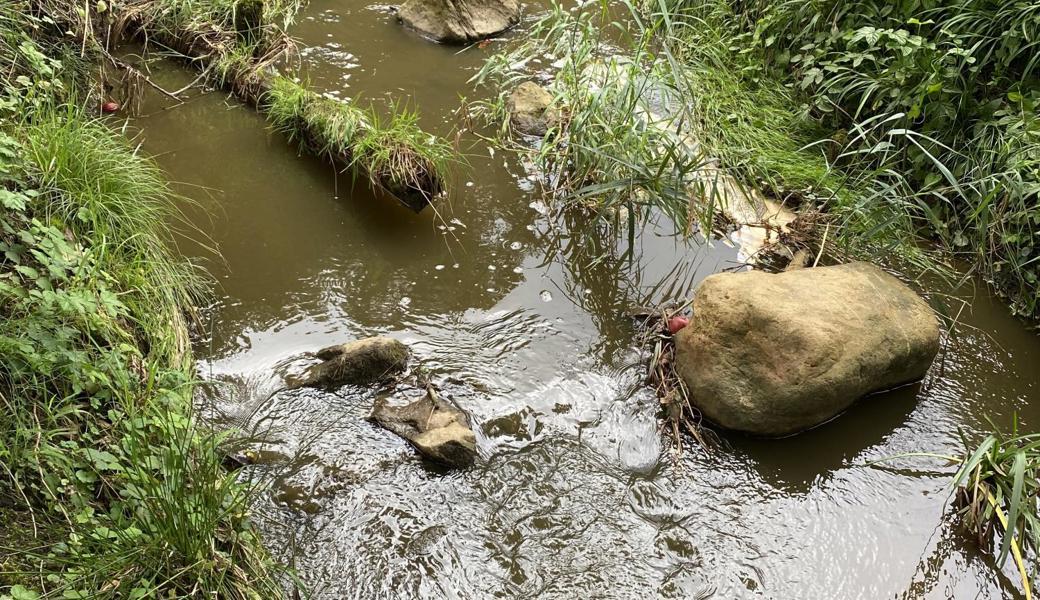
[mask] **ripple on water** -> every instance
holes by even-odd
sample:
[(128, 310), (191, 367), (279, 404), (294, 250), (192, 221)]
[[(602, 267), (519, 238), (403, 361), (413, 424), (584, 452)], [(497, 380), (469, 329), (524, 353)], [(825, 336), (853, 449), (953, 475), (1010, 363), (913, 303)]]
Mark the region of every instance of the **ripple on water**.
[[(211, 266), (221, 285), (210, 337), (197, 345), (202, 375), (223, 382), (206, 413), (253, 433), (260, 461), (244, 471), (268, 486), (256, 513), (266, 539), (300, 574), (318, 600), (349, 598), (746, 598), (999, 598), (1011, 595), (1008, 582), (948, 524), (948, 467), (905, 459), (880, 468), (866, 463), (906, 451), (956, 451), (958, 430), (977, 438), (990, 416), (1005, 426), (1017, 410), (1029, 428), (1040, 423), (1036, 394), (1040, 343), (982, 294), (975, 295), (947, 354), (925, 384), (866, 399), (831, 423), (788, 440), (751, 440), (728, 433), (712, 452), (688, 446), (682, 458), (671, 457), (656, 430), (654, 397), (640, 387), (629, 322), (617, 316), (626, 304), (684, 298), (709, 273), (735, 267), (732, 248), (674, 242), (668, 222), (646, 224), (625, 260), (600, 229), (569, 238), (556, 228), (581, 225), (572, 219), (559, 223), (537, 194), (536, 175), (480, 151), (444, 218), (408, 214), (338, 177), (321, 162), (301, 160), (294, 146), (268, 132), (252, 110), (227, 110), (222, 93), (169, 110), (147, 111), (146, 142), (173, 179), (221, 191), (219, 210), (186, 208), (224, 255)], [(313, 90), (344, 95), (349, 74), (351, 90), (375, 98), (389, 89), (413, 99), (433, 132), (452, 129), (459, 94), (485, 54), (429, 44), (399, 27), (389, 15), (334, 0), (311, 0), (298, 28)], [(284, 376), (308, 364), (306, 353), (326, 345), (377, 333), (388, 333), (409, 343), (430, 374), (475, 418), (484, 463), (467, 472), (446, 472), (421, 462), (406, 442), (366, 421), (375, 390), (297, 390), (275, 394)], [(182, 133), (190, 127), (209, 131), (204, 143)]]

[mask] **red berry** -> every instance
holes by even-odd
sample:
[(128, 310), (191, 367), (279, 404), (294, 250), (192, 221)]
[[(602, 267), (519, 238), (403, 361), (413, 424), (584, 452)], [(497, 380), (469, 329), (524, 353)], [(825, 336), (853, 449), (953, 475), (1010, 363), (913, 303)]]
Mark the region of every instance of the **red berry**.
[(683, 328), (689, 324), (689, 318), (682, 316), (674, 316), (668, 320), (667, 324), (669, 332), (673, 335)]

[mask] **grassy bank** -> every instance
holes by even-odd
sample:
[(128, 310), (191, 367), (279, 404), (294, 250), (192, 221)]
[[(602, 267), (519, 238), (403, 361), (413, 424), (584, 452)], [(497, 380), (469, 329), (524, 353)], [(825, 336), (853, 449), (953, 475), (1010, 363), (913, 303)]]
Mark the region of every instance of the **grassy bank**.
[(0, 107), (0, 487), (0, 515), (8, 524), (0, 538), (0, 596), (7, 598), (272, 598), (280, 595), (269, 564), (247, 518), (248, 491), (221, 467), (220, 439), (200, 428), (191, 415), (192, 365), (186, 327), (201, 283), (195, 270), (171, 252), (169, 224), (176, 222), (171, 193), (159, 169), (124, 139), (77, 107), (90, 104), (89, 49), (69, 47), (66, 34), (22, 2), (0, 7), (0, 61), (4, 75)]
[[(713, 200), (689, 203), (690, 185), (706, 170), (718, 166), (747, 185), (804, 210), (824, 212), (838, 251), (869, 256), (899, 256), (925, 268), (942, 269), (952, 256), (962, 259), (990, 280), (1020, 315), (1038, 316), (1037, 277), (1040, 273), (1038, 186), (1040, 129), (1037, 119), (1036, 7), (1030, 3), (965, 0), (890, 2), (665, 0), (660, 2), (590, 3), (575, 11), (556, 8), (536, 25), (535, 34), (516, 49), (492, 59), (479, 78), (508, 90), (514, 82), (533, 77), (547, 79), (565, 116), (536, 154), (557, 195), (608, 204), (650, 204), (663, 209), (681, 224), (710, 225), (716, 207)], [(491, 108), (501, 117), (502, 100)]]

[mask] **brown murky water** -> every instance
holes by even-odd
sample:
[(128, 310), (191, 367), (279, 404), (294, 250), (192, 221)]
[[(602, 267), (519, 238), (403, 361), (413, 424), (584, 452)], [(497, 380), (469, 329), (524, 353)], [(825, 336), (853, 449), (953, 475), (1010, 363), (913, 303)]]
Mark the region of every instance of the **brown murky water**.
[[(794, 438), (768, 442), (724, 434), (726, 446), (709, 453), (694, 448), (675, 462), (657, 430), (654, 398), (640, 386), (642, 368), (623, 309), (632, 304), (685, 298), (704, 276), (736, 265), (736, 252), (724, 244), (678, 241), (665, 221), (644, 224), (632, 249), (614, 239), (606, 226), (549, 218), (523, 165), (490, 151), (470, 133), (461, 138), (468, 160), (441, 215), (415, 215), (297, 152), (282, 136), (268, 132), (261, 117), (214, 92), (170, 109), (161, 97), (149, 99), (139, 120), (146, 147), (196, 203), (186, 211), (208, 240), (185, 241), (183, 252), (202, 258), (218, 283), (207, 330), (195, 346), (203, 376), (223, 382), (213, 400), (218, 417), (257, 432), (269, 465), (254, 468), (267, 486), (256, 512), (270, 547), (295, 568), (317, 598), (736, 598), (998, 598), (1016, 595), (1013, 570), (1000, 571), (949, 525), (948, 468), (906, 459), (887, 469), (865, 467), (869, 461), (907, 451), (955, 451), (958, 431), (978, 437), (987, 416), (1004, 425), (1017, 410), (1027, 427), (1039, 428), (1040, 342), (980, 290), (939, 368), (925, 383), (864, 401), (834, 422)], [(402, 101), (422, 111), (424, 128), (447, 135), (456, 126), (459, 95), (479, 96), (466, 82), (491, 48), (466, 50), (430, 44), (401, 29), (379, 5), (314, 0), (294, 32), (301, 41), (310, 87), (343, 97)], [(444, 472), (423, 463), (403, 440), (368, 423), (371, 391), (275, 393), (286, 375), (307, 363), (300, 355), (326, 344), (384, 332), (408, 342), (426, 368), (478, 422), (482, 464), (466, 472)], [(174, 82), (192, 78), (173, 64), (159, 67), (158, 77)], [(629, 250), (630, 260), (602, 259)]]

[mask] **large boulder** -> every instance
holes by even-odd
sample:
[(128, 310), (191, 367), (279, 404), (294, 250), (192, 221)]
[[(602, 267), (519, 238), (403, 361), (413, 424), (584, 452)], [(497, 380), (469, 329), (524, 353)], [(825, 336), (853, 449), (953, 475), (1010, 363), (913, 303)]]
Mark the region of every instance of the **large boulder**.
[(403, 23), (425, 36), (439, 42), (468, 42), (484, 38), (502, 31), (516, 24), (520, 17), (520, 5), (518, 0), (406, 0), (399, 10), (398, 17)]
[(419, 452), (428, 458), (449, 466), (462, 467), (471, 465), (477, 457), (475, 435), (470, 426), (467, 416), (460, 410), (440, 397), (431, 387), (425, 396), (405, 406), (392, 406), (383, 399), (377, 400), (370, 418), (374, 422), (409, 441)]
[(557, 114), (550, 108), (554, 97), (546, 89), (530, 81), (522, 83), (513, 90), (507, 102), (507, 107), (510, 117), (510, 124), (513, 130), (526, 135), (543, 136), (547, 133), (548, 128), (557, 121)]
[(708, 419), (724, 427), (762, 436), (779, 437), (793, 434), (830, 420), (866, 394), (921, 379), (939, 350), (939, 326), (930, 306), (902, 282), (869, 263), (857, 262), (844, 265), (796, 270), (775, 274), (757, 271), (715, 274), (705, 279), (695, 292), (692, 323), (676, 334), (675, 368), (688, 388), (693, 401)]
[(377, 336), (328, 347), (320, 350), (315, 354), (322, 362), (310, 368), (300, 379), (295, 382), (293, 387), (305, 386), (331, 389), (348, 384), (366, 385), (387, 379), (406, 369), (410, 354), (408, 347), (398, 340), (384, 336)]

